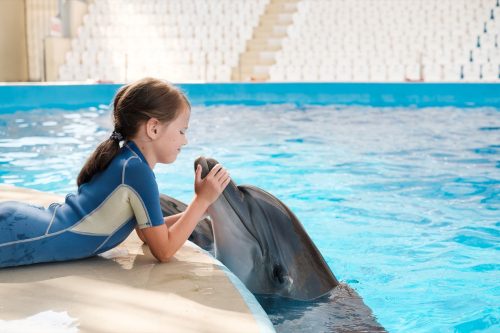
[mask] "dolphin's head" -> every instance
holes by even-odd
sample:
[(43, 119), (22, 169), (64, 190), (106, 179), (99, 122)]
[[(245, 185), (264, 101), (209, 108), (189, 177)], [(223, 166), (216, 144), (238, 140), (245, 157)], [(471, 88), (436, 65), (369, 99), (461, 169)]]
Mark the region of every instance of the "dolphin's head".
[(194, 165), (194, 169), (196, 170), (198, 165), (201, 165), (202, 169), (201, 177), (202, 179), (206, 177), (209, 172), (218, 162), (214, 159), (208, 159), (202, 156), (200, 156), (195, 160)]
[[(251, 215), (245, 202), (243, 195), (232, 179), (216, 201), (208, 208), (208, 212), (211, 218), (214, 236), (214, 246), (215, 256), (245, 283), (255, 275), (254, 268), (256, 261), (261, 261), (263, 256), (263, 249), (252, 222)], [(198, 165), (202, 166), (201, 178), (205, 178), (213, 167), (218, 164), (218, 161), (212, 158), (199, 157), (195, 160), (194, 165), (195, 171)]]
[[(201, 165), (202, 169), (201, 176), (202, 179), (206, 177), (212, 168), (216, 166), (219, 162), (212, 158), (207, 158), (200, 156), (195, 160), (194, 164), (194, 168), (196, 171), (197, 165)], [(233, 180), (231, 180), (223, 193), (223, 196), (230, 200), (234, 199), (234, 194), (242, 200), (242, 195)]]
[[(221, 195), (208, 209), (213, 225), (215, 254), (218, 259), (240, 278), (250, 291), (259, 294), (276, 294), (297, 299), (312, 299), (328, 291), (338, 283), (309, 237), (296, 217), (281, 201), (263, 190), (250, 186), (236, 186), (232, 179)], [(194, 164), (195, 170), (198, 165), (202, 165), (202, 177), (203, 179), (218, 162), (212, 158), (199, 157)]]

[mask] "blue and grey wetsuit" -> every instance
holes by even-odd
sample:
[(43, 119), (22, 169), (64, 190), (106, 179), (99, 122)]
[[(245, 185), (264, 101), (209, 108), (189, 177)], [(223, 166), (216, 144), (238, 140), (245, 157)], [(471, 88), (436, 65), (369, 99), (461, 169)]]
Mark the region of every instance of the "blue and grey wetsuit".
[(66, 197), (65, 203), (61, 204), (54, 203), (45, 209), (18, 202), (11, 201), (0, 203), (0, 267), (16, 266), (37, 263), (70, 260), (93, 256), (117, 246), (133, 231), (135, 226), (142, 228), (160, 225), (164, 223), (160, 206), (159, 193), (154, 174), (141, 152), (133, 142), (129, 141), (121, 148), (120, 152), (103, 172), (98, 173), (88, 182), (78, 187), (78, 194), (71, 194)]

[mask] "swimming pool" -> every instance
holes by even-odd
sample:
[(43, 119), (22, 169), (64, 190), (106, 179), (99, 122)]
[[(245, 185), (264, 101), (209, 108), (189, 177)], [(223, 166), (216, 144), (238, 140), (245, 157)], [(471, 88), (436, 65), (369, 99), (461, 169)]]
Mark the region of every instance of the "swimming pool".
[[(238, 184), (250, 183), (268, 190), (287, 204), (298, 216), (337, 277), (357, 290), (372, 309), (380, 322), (389, 332), (447, 332), (498, 331), (500, 324), (499, 252), (500, 228), (500, 110), (493, 108), (379, 108), (364, 106), (299, 106), (282, 104), (255, 106), (233, 105), (194, 106), (188, 135), (189, 143), (175, 164), (156, 168), (159, 190), (187, 202), (192, 197), (193, 161), (199, 155), (215, 157), (227, 167)], [(71, 111), (46, 109), (0, 114), (0, 182), (64, 194), (76, 190), (75, 179), (81, 165), (96, 144), (111, 133), (109, 113), (105, 106)], [(312, 330), (310, 323), (288, 322), (270, 315), (279, 328), (294, 327), (301, 331)]]

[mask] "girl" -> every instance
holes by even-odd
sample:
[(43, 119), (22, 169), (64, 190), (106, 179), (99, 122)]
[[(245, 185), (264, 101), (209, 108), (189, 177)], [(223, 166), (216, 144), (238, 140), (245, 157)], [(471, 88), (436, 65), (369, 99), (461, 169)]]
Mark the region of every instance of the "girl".
[(55, 203), (45, 209), (18, 202), (0, 202), (0, 267), (24, 265), (43, 262), (60, 261), (90, 257), (117, 246), (135, 229), (139, 236), (149, 247), (153, 255), (161, 262), (168, 261), (185, 242), (207, 209), (218, 197), (230, 181), (228, 172), (218, 164), (202, 181), (200, 166), (195, 172), (195, 197), (183, 213), (163, 218), (160, 206), (158, 189), (153, 170), (157, 163), (170, 163), (174, 162), (183, 145), (187, 144), (186, 134), (190, 115), (190, 104), (185, 95), (174, 86), (154, 78), (147, 78), (124, 86), (117, 93), (113, 102), (114, 130), (110, 137), (99, 145), (84, 165), (77, 179), (78, 193), (67, 195), (64, 205)]

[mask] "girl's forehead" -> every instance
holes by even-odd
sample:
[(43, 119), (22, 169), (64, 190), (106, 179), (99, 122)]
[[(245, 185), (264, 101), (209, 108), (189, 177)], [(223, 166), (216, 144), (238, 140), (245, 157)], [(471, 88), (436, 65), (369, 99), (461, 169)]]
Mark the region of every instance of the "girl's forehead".
[(184, 107), (181, 112), (180, 112), (175, 120), (180, 122), (184, 122), (189, 121), (190, 115), (190, 110), (188, 107)]

